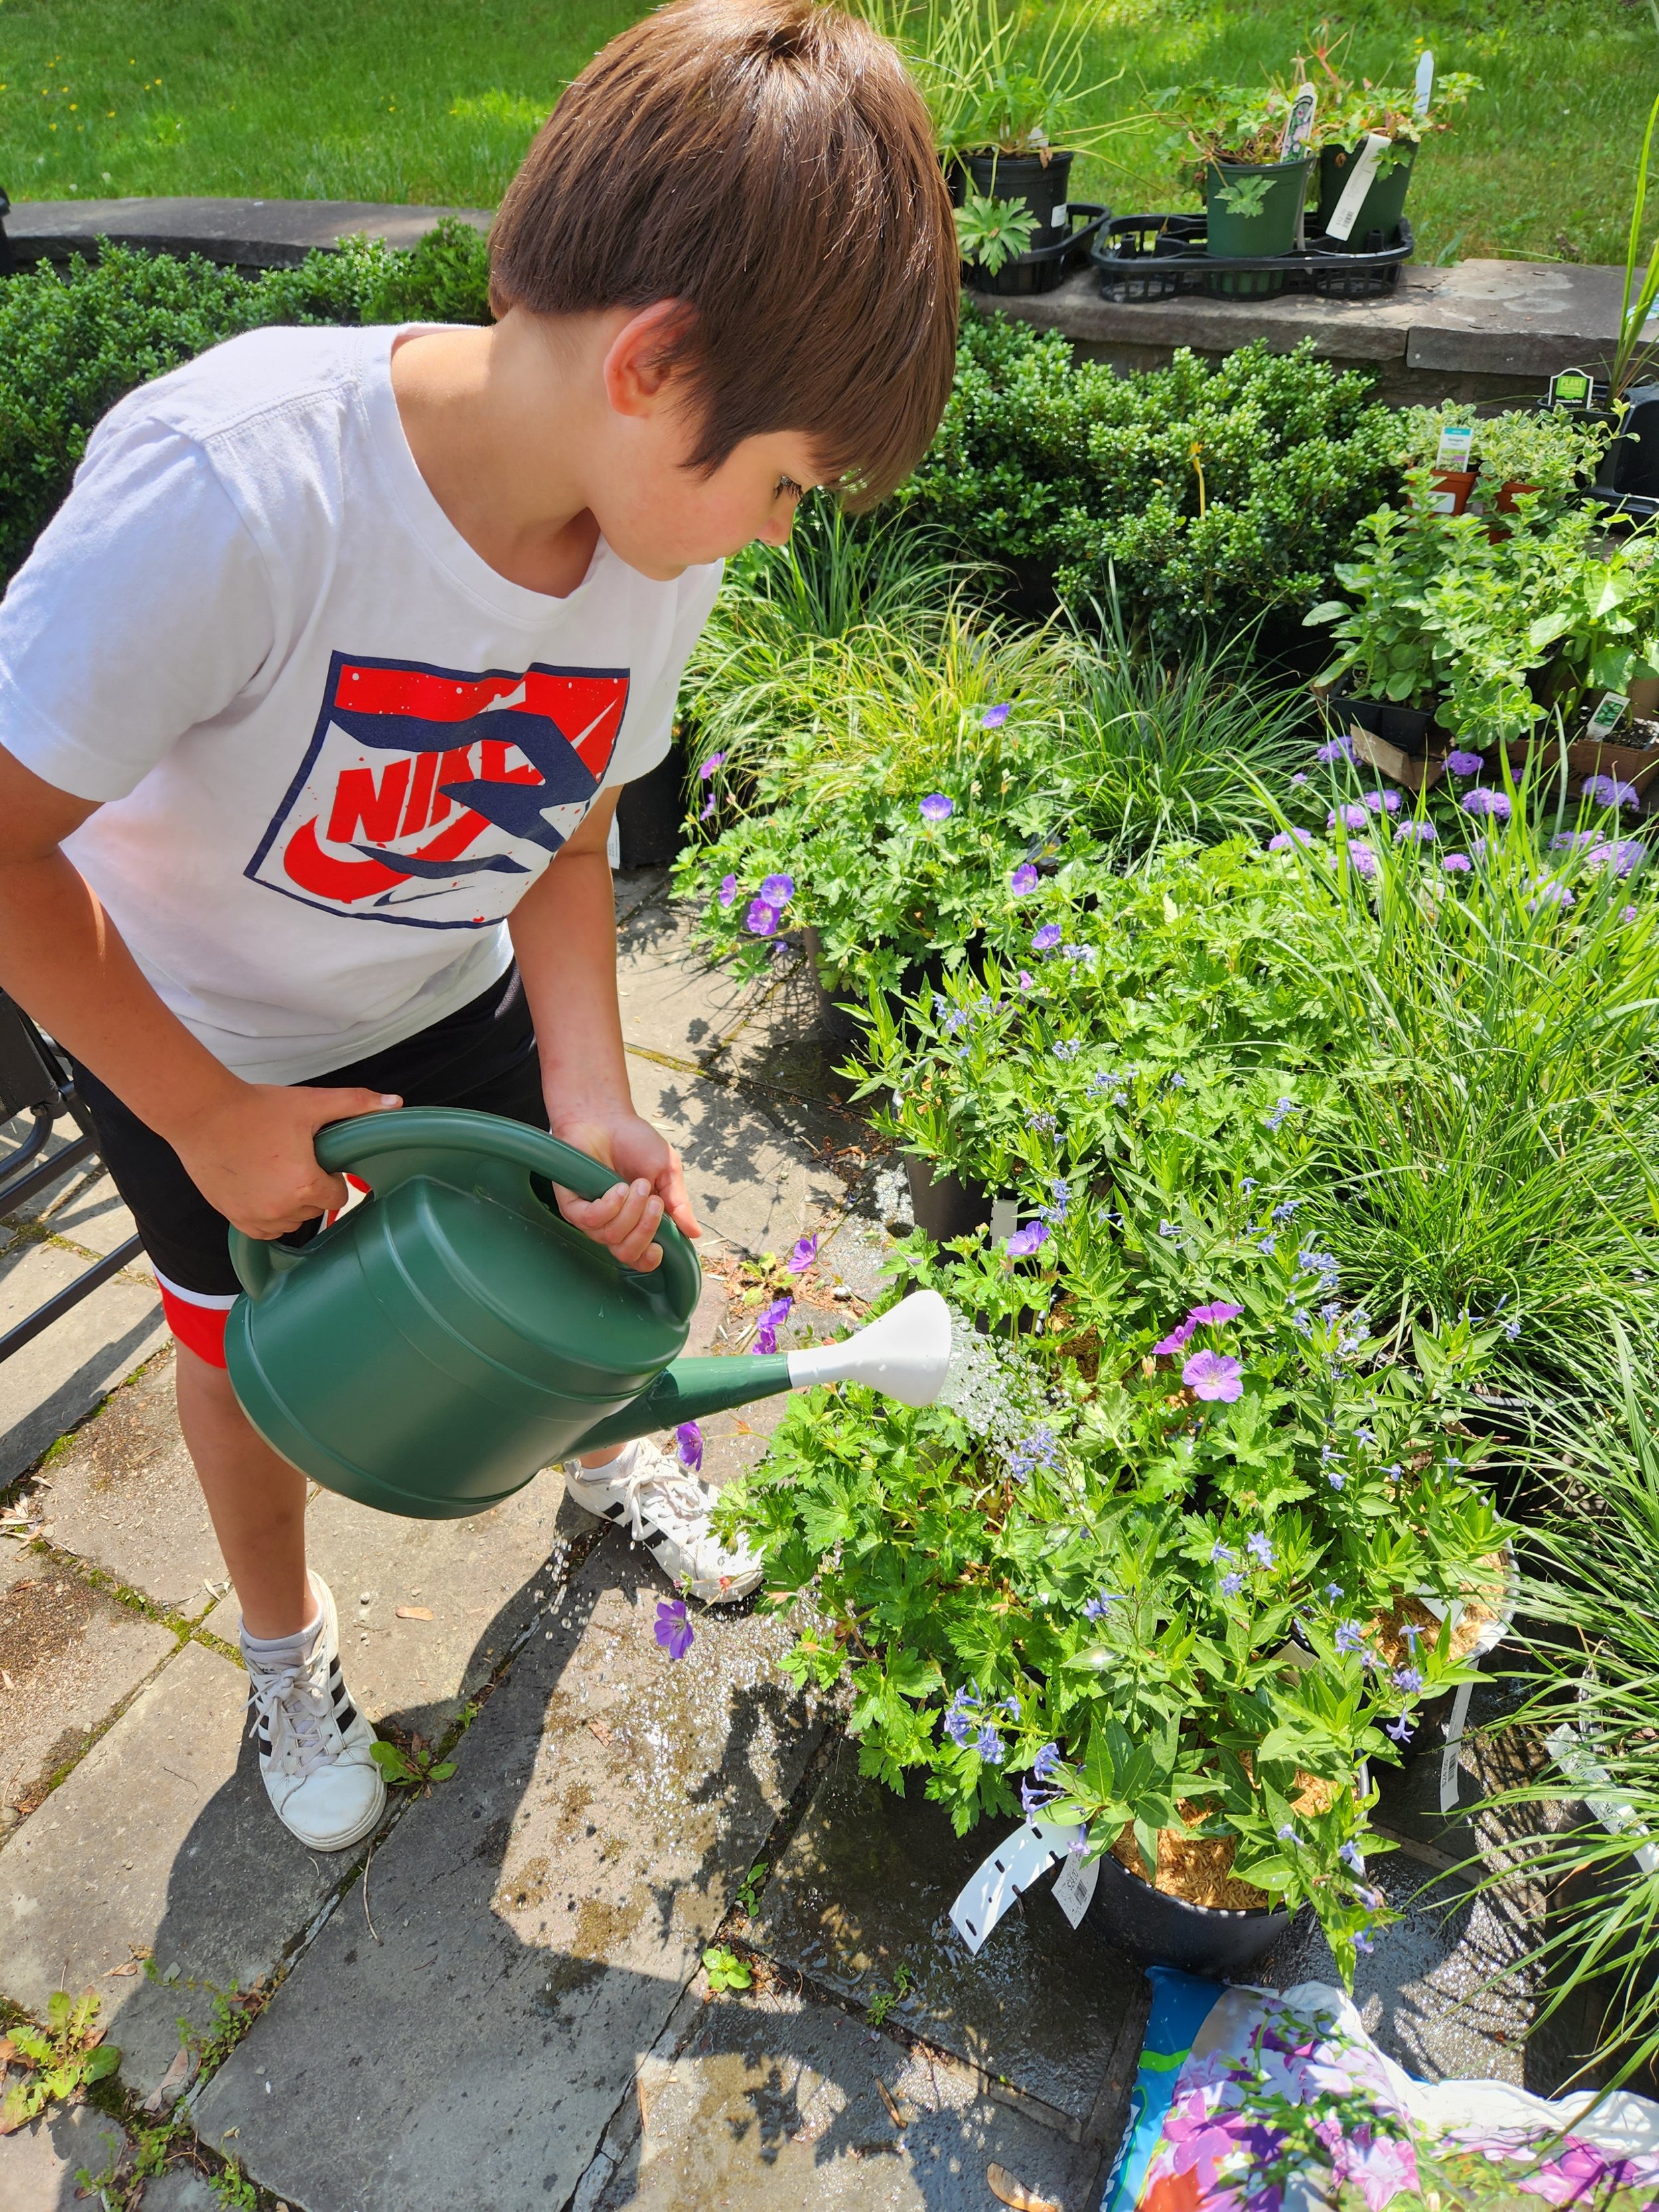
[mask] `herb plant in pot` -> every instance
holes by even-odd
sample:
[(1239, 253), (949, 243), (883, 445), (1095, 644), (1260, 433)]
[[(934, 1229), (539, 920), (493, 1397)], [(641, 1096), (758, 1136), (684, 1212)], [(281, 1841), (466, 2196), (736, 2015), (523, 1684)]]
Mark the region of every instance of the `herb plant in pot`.
[(1314, 137), (1318, 156), (1317, 217), (1322, 231), (1329, 225), (1370, 137), (1385, 139), (1389, 145), (1377, 160), (1359, 207), (1352, 210), (1340, 243), (1357, 250), (1392, 244), (1397, 236), (1413, 167), (1424, 137), (1450, 128), (1450, 114), (1481, 88), (1479, 80), (1465, 73), (1450, 73), (1434, 81), (1429, 106), (1418, 112), (1419, 94), (1413, 88), (1349, 82), (1336, 64), (1333, 49), (1316, 44), (1314, 77), (1321, 100)]
[[(1294, 105), (1289, 95), (1270, 86), (1259, 92), (1239, 87), (1206, 84), (1189, 88), (1178, 99), (1176, 111), (1184, 126), (1185, 161), (1205, 203), (1206, 252), (1215, 259), (1285, 257), (1296, 250), (1313, 155), (1299, 152), (1286, 159), (1281, 154)], [(1210, 289), (1231, 296), (1268, 296), (1283, 289), (1283, 270), (1218, 271), (1210, 281)]]

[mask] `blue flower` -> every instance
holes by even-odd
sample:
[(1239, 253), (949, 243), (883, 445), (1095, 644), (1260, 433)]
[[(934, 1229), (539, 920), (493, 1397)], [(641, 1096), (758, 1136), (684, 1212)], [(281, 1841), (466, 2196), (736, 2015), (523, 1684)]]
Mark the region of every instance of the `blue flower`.
[(1366, 1955), (1371, 1954), (1375, 1948), (1373, 1937), (1369, 1932), (1362, 1929), (1355, 1933), (1353, 1940), (1357, 1950)]
[(1245, 1577), (1235, 1570), (1222, 1577), (1219, 1586), (1222, 1595), (1228, 1596), (1235, 1595), (1244, 1587)]
[(1126, 1594), (1103, 1591), (1085, 1602), (1083, 1609), (1085, 1617), (1091, 1620), (1097, 1620), (1105, 1616), (1111, 1606), (1126, 1601)]
[(1231, 1560), (1237, 1555), (1218, 1539), (1212, 1543), (1210, 1559), (1212, 1564)]
[(1405, 1696), (1417, 1696), (1423, 1687), (1423, 1675), (1416, 1667), (1402, 1666), (1395, 1670), (1391, 1678), (1395, 1687)]
[(1403, 1712), (1395, 1721), (1386, 1725), (1384, 1732), (1397, 1742), (1404, 1744), (1413, 1734), (1412, 1723)]
[(1063, 1061), (1069, 1061), (1075, 1059), (1082, 1049), (1082, 1042), (1079, 1038), (1058, 1041), (1052, 1048), (1054, 1057)]
[(930, 823), (941, 822), (950, 817), (954, 811), (954, 801), (941, 792), (926, 795), (920, 802), (919, 810), (923, 818)]
[(1012, 1448), (1008, 1459), (1009, 1471), (1018, 1480), (1026, 1480), (1040, 1467), (1053, 1469), (1059, 1465), (1059, 1447), (1053, 1433), (1046, 1425), (1037, 1427), (1025, 1438)]
[(1270, 1540), (1262, 1532), (1254, 1532), (1247, 1538), (1246, 1547), (1262, 1567), (1270, 1569), (1274, 1564), (1274, 1552)]
[(1340, 1492), (1346, 1486), (1346, 1474), (1338, 1471), (1334, 1470), (1328, 1472), (1327, 1480), (1329, 1486), (1333, 1490)]
[(1030, 1771), (1034, 1778), (1040, 1782), (1051, 1781), (1057, 1772), (1060, 1763), (1058, 1743), (1050, 1741), (1041, 1747), (1033, 1762)]
[(1341, 1586), (1334, 1583), (1326, 1585), (1326, 1594), (1328, 1600), (1333, 1603), (1340, 1602), (1344, 1595)]
[(1337, 1650), (1346, 1653), (1353, 1653), (1364, 1648), (1364, 1633), (1358, 1620), (1349, 1620), (1340, 1624), (1335, 1632), (1335, 1644)]
[(1276, 1832), (1279, 1839), (1289, 1842), (1292, 1846), (1300, 1848), (1301, 1840), (1294, 1828), (1290, 1823), (1281, 1824)]
[(1358, 1843), (1351, 1838), (1339, 1847), (1338, 1856), (1356, 1873), (1362, 1873), (1364, 1869), (1364, 1855)]
[(995, 1729), (988, 1723), (981, 1728), (972, 1747), (988, 1764), (1000, 1765), (1006, 1757), (1006, 1746)]
[(1297, 1110), (1296, 1103), (1291, 1097), (1280, 1097), (1275, 1106), (1265, 1118), (1265, 1124), (1269, 1130), (1276, 1133), (1288, 1116)]
[(981, 715), (981, 726), (987, 730), (999, 728), (1006, 723), (1012, 711), (1012, 702), (998, 702), (988, 708)]
[(1292, 1199), (1282, 1201), (1271, 1210), (1271, 1220), (1282, 1227), (1291, 1220), (1299, 1204), (1300, 1200)]
[(944, 1716), (944, 1729), (958, 1747), (967, 1747), (978, 1718), (980, 1700), (965, 1688), (958, 1688)]

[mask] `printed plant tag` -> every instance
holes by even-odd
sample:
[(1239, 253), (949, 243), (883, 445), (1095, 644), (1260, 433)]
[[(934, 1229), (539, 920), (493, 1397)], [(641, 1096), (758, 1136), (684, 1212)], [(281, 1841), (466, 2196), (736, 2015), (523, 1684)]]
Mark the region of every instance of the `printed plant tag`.
[(1052, 227), (1059, 228), (1064, 228), (1069, 222), (1069, 203), (1061, 203), (1054, 208), (1051, 219)]
[(1419, 119), (1426, 115), (1431, 100), (1435, 73), (1435, 63), (1432, 51), (1425, 49), (1419, 58), (1416, 71), (1413, 112)]
[(1586, 408), (1592, 403), (1594, 380), (1589, 371), (1580, 368), (1569, 368), (1557, 373), (1550, 380), (1549, 397), (1552, 404), (1558, 407)]
[(994, 1850), (960, 1893), (951, 1908), (950, 1918), (971, 1954), (976, 1954), (987, 1938), (1019, 1896), (1045, 1869), (1066, 1856), (1073, 1840), (1084, 1832), (1079, 1827), (1053, 1824), (1034, 1819), (1029, 1820)]
[(1429, 493), (1425, 502), (1429, 512), (1439, 514), (1453, 515), (1456, 509), (1456, 495), (1450, 490)]
[(1326, 235), (1344, 240), (1348, 240), (1383, 155), (1391, 149), (1392, 141), (1383, 134), (1368, 133), (1342, 192), (1326, 226)]
[(1304, 86), (1299, 89), (1292, 104), (1282, 136), (1279, 157), (1281, 161), (1297, 159), (1304, 153), (1310, 135), (1317, 103), (1317, 94), (1311, 86)]
[(1101, 1865), (1098, 1858), (1085, 1861), (1080, 1852), (1068, 1853), (1055, 1880), (1053, 1894), (1074, 1930), (1079, 1927), (1096, 1890)]
[(1435, 468), (1439, 471), (1467, 471), (1470, 466), (1474, 431), (1473, 425), (1448, 425), (1442, 429), (1436, 453)]
[(1623, 718), (1628, 704), (1626, 696), (1613, 691), (1604, 694), (1587, 721), (1586, 731), (1587, 737), (1599, 739), (1609, 737)]
[(1016, 1233), (1018, 1226), (1018, 1200), (1012, 1198), (997, 1198), (993, 1200), (990, 1229), (990, 1241), (994, 1245), (1006, 1243), (1008, 1238)]

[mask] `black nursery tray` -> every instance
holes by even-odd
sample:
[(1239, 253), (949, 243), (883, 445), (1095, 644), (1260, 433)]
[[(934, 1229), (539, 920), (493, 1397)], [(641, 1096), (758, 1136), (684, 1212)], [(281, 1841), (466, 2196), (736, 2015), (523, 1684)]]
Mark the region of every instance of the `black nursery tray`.
[(1012, 258), (991, 276), (967, 261), (963, 264), (963, 282), (980, 295), (993, 296), (1027, 296), (1052, 290), (1075, 268), (1079, 268), (1109, 215), (1109, 209), (1100, 204), (1071, 202), (1066, 210), (1072, 226), (1065, 235)]
[(1096, 238), (1090, 256), (1100, 276), (1101, 296), (1118, 301), (1146, 302), (1197, 292), (1219, 297), (1263, 298), (1289, 291), (1314, 293), (1334, 298), (1362, 299), (1382, 295), (1397, 285), (1400, 269), (1414, 251), (1413, 233), (1403, 216), (1391, 243), (1384, 243), (1380, 231), (1371, 231), (1358, 252), (1350, 241), (1328, 240), (1316, 218), (1307, 219), (1304, 252), (1278, 257), (1210, 257), (1206, 251), (1206, 222), (1201, 215), (1149, 214), (1112, 220)]

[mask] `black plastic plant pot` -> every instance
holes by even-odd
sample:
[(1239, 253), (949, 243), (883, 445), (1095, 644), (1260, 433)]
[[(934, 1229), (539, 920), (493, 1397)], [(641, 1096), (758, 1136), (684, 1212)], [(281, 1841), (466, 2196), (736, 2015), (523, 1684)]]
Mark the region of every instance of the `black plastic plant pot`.
[(1099, 231), (1109, 217), (1109, 210), (1099, 204), (1073, 203), (1059, 210), (1067, 227), (1036, 234), (1049, 241), (1004, 262), (994, 274), (981, 268), (975, 261), (963, 261), (961, 266), (963, 283), (969, 289), (983, 295), (1004, 297), (1033, 296), (1055, 289), (1075, 268), (1082, 264)]
[(1626, 395), (1627, 406), (1620, 419), (1620, 429), (1604, 453), (1595, 477), (1595, 489), (1621, 495), (1650, 497), (1659, 496), (1659, 386), (1652, 384), (1632, 387)]
[(1285, 1908), (1227, 1909), (1198, 1905), (1152, 1887), (1108, 1851), (1101, 1857), (1098, 1881), (1084, 1923), (1103, 1944), (1145, 1966), (1157, 1964), (1224, 1980), (1240, 1978), (1278, 1942), (1291, 1925), (1294, 1914)]
[(819, 1030), (836, 1042), (848, 1044), (857, 1043), (863, 1036), (862, 1024), (842, 1002), (856, 995), (841, 975), (829, 968), (824, 961), (821, 938), (816, 927), (809, 924), (803, 931), (803, 943), (808, 957), (811, 982), (817, 1001)]
[(1362, 699), (1337, 693), (1329, 702), (1330, 710), (1345, 731), (1350, 724), (1414, 757), (1425, 757), (1429, 749), (1429, 732), (1434, 722), (1435, 709), (1410, 708), (1388, 702)]
[[(1418, 147), (1416, 142), (1400, 138), (1378, 167), (1347, 235), (1359, 245), (1373, 232), (1379, 232), (1384, 243), (1393, 239), (1399, 228)], [(1353, 163), (1364, 150), (1364, 137), (1351, 148), (1327, 145), (1321, 149), (1318, 167), (1318, 219), (1322, 228), (1327, 225), (1346, 187)]]
[(623, 787), (616, 812), (622, 867), (625, 870), (669, 865), (678, 857), (683, 838), (686, 804), (686, 761), (683, 747), (677, 741), (663, 761), (638, 781)]
[(1036, 155), (1016, 155), (988, 151), (964, 155), (962, 162), (975, 192), (980, 196), (1023, 203), (1036, 220), (1032, 246), (1040, 246), (1066, 227), (1070, 170), (1076, 155), (1071, 151), (1052, 151), (1045, 160)]
[(986, 1187), (961, 1178), (917, 1156), (906, 1154), (904, 1164), (912, 1200), (912, 1214), (915, 1224), (937, 1243), (968, 1235), (981, 1226), (989, 1226), (992, 1212), (991, 1194)]

